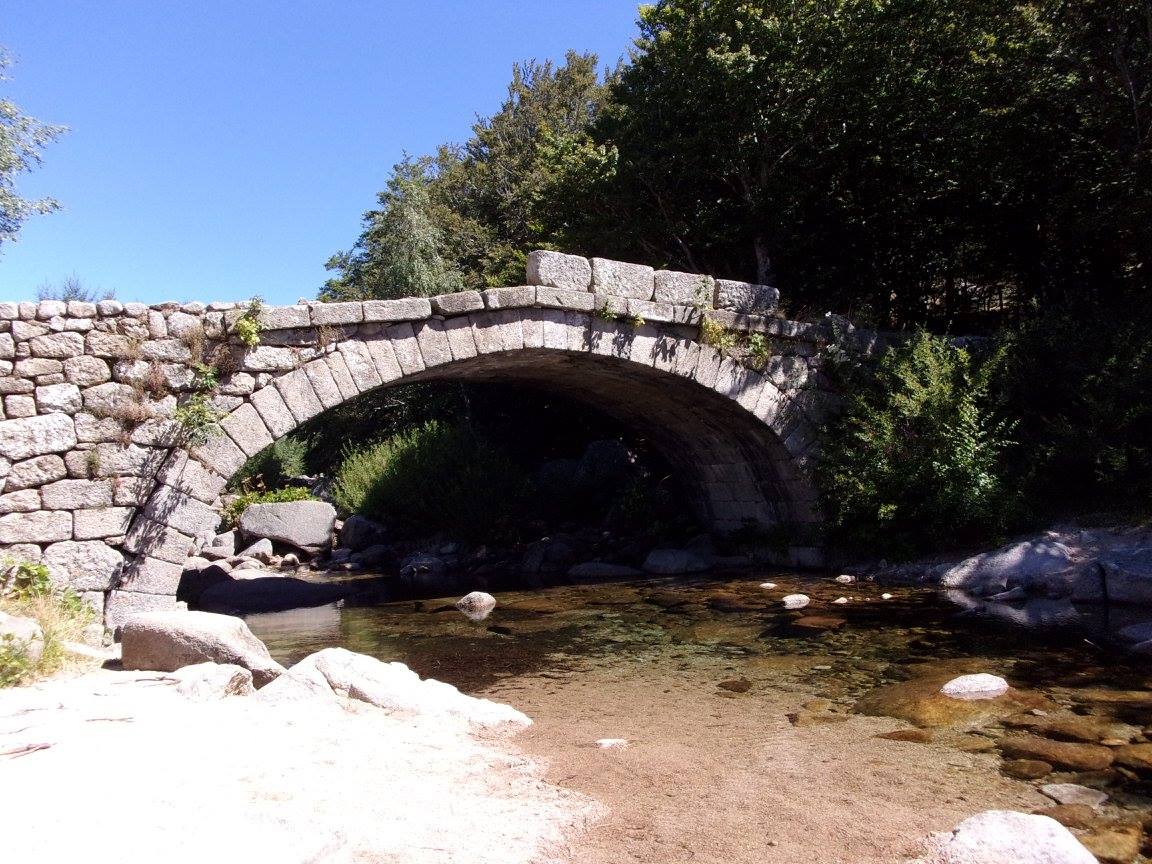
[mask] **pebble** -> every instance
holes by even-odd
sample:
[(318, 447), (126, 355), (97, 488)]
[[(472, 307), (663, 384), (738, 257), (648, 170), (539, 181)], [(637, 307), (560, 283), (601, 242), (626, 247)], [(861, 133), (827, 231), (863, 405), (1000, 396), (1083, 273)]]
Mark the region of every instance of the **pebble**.
[(792, 594), (785, 596), (782, 600), (783, 604), (786, 609), (800, 609), (808, 606), (811, 601), (807, 595), (801, 594)]
[(618, 749), (627, 747), (629, 743), (628, 739), (610, 738), (605, 738), (603, 739), (599, 739), (595, 742), (598, 747), (602, 749)]
[(845, 597), (840, 597), (833, 601), (834, 604), (839, 604), (841, 605), (846, 604), (850, 601)]
[(1001, 765), (1001, 772), (1006, 775), (1017, 779), (1028, 780), (1040, 779), (1052, 773), (1054, 767), (1045, 761), (1032, 759), (1011, 759), (1004, 761)]
[(759, 587), (765, 589), (774, 589), (777, 587), (777, 583), (771, 582), (763, 582), (765, 583), (760, 583)]
[(884, 593), (881, 595), (881, 599), (886, 600), (892, 599), (894, 595), (890, 593)]
[(836, 577), (834, 581), (840, 584), (850, 584), (856, 581), (854, 576), (846, 574), (843, 574)]

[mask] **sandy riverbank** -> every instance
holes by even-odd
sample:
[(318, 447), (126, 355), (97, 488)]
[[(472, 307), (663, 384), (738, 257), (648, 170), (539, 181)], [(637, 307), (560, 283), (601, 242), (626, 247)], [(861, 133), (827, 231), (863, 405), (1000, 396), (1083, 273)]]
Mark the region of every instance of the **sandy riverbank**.
[[(164, 862), (358, 862), (505, 864), (554, 861), (566, 853), (569, 838), (599, 812), (588, 799), (544, 781), (542, 764), (526, 757), (508, 739), (474, 733), (463, 724), (421, 717), (395, 717), (364, 703), (342, 700), (266, 704), (248, 695), (195, 703), (176, 693), (171, 678), (160, 674), (99, 672), (0, 692), (0, 755), (0, 788), (4, 857), (11, 861)], [(48, 746), (16, 756), (27, 744)]]

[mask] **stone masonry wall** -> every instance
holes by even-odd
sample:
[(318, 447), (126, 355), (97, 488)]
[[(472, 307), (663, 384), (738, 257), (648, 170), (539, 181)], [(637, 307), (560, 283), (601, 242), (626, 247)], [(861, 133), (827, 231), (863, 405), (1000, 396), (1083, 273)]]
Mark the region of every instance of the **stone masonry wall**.
[[(76, 588), (114, 626), (132, 611), (172, 607), (183, 561), (218, 528), (220, 492), (245, 460), (312, 417), (368, 390), (396, 382), (468, 375), (533, 379), (658, 428), (696, 482), (702, 511), (718, 529), (737, 527), (746, 521), (812, 523), (818, 518), (806, 468), (816, 449), (818, 421), (838, 403), (819, 370), (819, 349), (830, 337), (829, 327), (774, 318), (779, 296), (773, 288), (549, 252), (535, 252), (529, 257), (527, 285), (420, 298), (262, 307), (260, 345), (247, 349), (232, 330), (247, 304), (78, 302), (44, 301), (0, 304), (0, 556), (45, 562), (56, 581)], [(763, 334), (772, 351), (759, 371), (699, 340), (702, 316), (735, 332)], [(192, 447), (176, 410), (200, 391), (220, 415), (219, 429), (206, 443)], [(644, 400), (665, 412), (655, 421)], [(204, 376), (209, 366), (216, 371), (216, 386)], [(561, 356), (568, 365), (537, 360)]]

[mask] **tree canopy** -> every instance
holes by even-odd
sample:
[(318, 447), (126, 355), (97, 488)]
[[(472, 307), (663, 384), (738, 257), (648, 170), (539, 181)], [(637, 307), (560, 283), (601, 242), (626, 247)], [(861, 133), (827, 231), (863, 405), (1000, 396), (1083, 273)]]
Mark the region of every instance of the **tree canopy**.
[[(430, 217), (441, 231), (437, 254), (472, 287), (518, 282), (525, 251), (541, 245), (730, 277), (776, 282), (795, 310), (840, 311), (877, 324), (972, 328), (989, 314), (1014, 317), (1086, 290), (1111, 299), (1147, 291), (1152, 267), (1152, 0), (1035, 0), (1011, 5), (995, 0), (665, 0), (640, 9), (640, 35), (629, 61), (600, 78), (593, 55), (569, 54), (563, 66), (531, 63), (516, 67), (502, 110), (474, 126), (472, 139), (425, 159)], [(378, 211), (370, 214), (354, 255), (332, 260), (341, 275), (389, 256), (388, 244), (372, 240)]]

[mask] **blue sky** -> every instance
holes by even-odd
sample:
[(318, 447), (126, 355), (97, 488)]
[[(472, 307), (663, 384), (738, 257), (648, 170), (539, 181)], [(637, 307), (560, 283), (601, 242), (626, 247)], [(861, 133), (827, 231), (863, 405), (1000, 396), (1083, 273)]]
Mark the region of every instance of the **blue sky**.
[(325, 277), (324, 262), (332, 252), (351, 246), (391, 167), (405, 153), (430, 153), (439, 143), (464, 140), (475, 117), (498, 109), (515, 61), (562, 58), (567, 49), (595, 51), (607, 65), (625, 55), (636, 33), (636, 0), (390, 0), (305, 3), (292, 0), (7, 0), (0, 26), (0, 40), (16, 61), (0, 92), (38, 120), (69, 125), (71, 131), (46, 150), (41, 168), (16, 180), (24, 197), (54, 196), (65, 209), (27, 221), (17, 242), (0, 246), (0, 300), (31, 298), (38, 286), (76, 275), (87, 288), (113, 292), (124, 301), (239, 299), (258, 294), (275, 304), (313, 296)]

